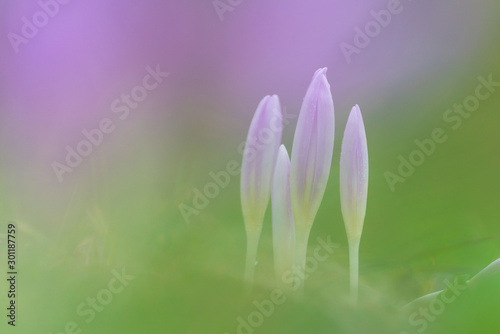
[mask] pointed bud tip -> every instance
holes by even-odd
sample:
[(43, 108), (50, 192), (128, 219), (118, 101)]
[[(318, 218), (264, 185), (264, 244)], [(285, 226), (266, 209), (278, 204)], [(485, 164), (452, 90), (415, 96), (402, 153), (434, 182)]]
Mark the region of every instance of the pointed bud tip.
[(270, 102), (278, 102), (279, 104), (279, 99), (278, 95), (274, 94), (272, 95), (267, 95), (261, 100), (260, 104), (266, 104)]
[(283, 156), (287, 158), (289, 161), (289, 157), (288, 152), (284, 144), (281, 144), (279, 148), (279, 152), (278, 154), (279, 156)]
[(268, 103), (271, 103), (275, 105), (280, 105), (280, 101), (278, 95), (274, 94), (273, 95), (269, 95), (267, 96), (268, 98)]
[(323, 83), (324, 86), (323, 87), (328, 90), (331, 88), (326, 76), (327, 70), (327, 68), (325, 67), (317, 70), (313, 76), (313, 78), (311, 82), (311, 86), (315, 83), (319, 85), (316, 87), (321, 87)]
[(267, 95), (262, 98), (261, 102), (266, 102), (270, 100), (278, 100), (279, 102), (279, 98), (277, 94), (273, 94), (271, 95)]
[(351, 110), (350, 115), (349, 113), (348, 121), (347, 123), (349, 124), (353, 122), (358, 126), (363, 124), (363, 119), (362, 114), (358, 105), (356, 104)]
[(316, 71), (314, 76), (321, 75), (326, 75), (327, 71), (327, 67), (322, 67), (324, 68), (320, 68), (317, 70)]

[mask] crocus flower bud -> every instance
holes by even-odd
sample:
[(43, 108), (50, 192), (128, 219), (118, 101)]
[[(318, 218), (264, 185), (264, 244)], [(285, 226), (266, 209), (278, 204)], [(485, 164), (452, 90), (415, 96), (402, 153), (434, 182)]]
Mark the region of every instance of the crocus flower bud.
[(329, 84), (326, 78), (326, 67), (316, 71), (310, 84), (304, 99), (300, 113), (294, 137), (291, 160), (291, 196), (295, 220), (297, 224), (311, 226), (314, 220), (324, 194), (330, 171), (334, 144), (334, 106)]
[(357, 301), (358, 291), (359, 263), (359, 247), (366, 210), (368, 182), (368, 160), (367, 141), (362, 116), (359, 108), (356, 104), (352, 109), (348, 119), (343, 139), (340, 161), (340, 190), (341, 208), (349, 244), (351, 295), (354, 301)]
[(282, 117), (280, 104), (278, 96), (274, 95), (265, 97), (258, 106), (252, 121), (246, 141), (241, 170), (241, 201), (243, 214), (247, 235), (247, 262), (245, 278), (248, 286), (252, 285), (258, 244), (263, 223), (264, 216), (269, 200), (273, 173), (282, 134)]
[(326, 67), (316, 71), (306, 93), (301, 109), (294, 137), (291, 160), (290, 183), (292, 207), (295, 225), (296, 243), (296, 263), (299, 268), (304, 269), (306, 259), (308, 239), (311, 228), (323, 197), (329, 176), (333, 152), (334, 140), (334, 106), (329, 84), (326, 78)]
[(348, 119), (343, 139), (340, 161), (340, 190), (341, 208), (345, 224), (346, 232), (349, 238), (360, 238), (361, 236), (366, 210), (368, 183), (368, 158), (367, 141), (362, 116), (358, 105), (352, 108)]
[(283, 282), (283, 275), (287, 270), (291, 270), (294, 263), (294, 251), (295, 239), (293, 215), (292, 210), (290, 194), (290, 160), (285, 146), (281, 144), (279, 151), (275, 169), (271, 193), (272, 211), (272, 223), (273, 241), (274, 261), (276, 277), (280, 287), (285, 285)]

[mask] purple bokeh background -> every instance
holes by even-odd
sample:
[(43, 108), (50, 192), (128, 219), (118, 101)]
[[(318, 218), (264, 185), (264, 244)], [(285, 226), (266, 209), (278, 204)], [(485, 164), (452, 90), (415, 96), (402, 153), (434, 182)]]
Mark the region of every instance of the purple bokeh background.
[[(153, 134), (156, 141), (150, 148), (176, 161), (193, 153), (192, 147), (214, 149), (217, 144), (243, 139), (258, 102), (267, 94), (279, 94), (283, 107), (297, 113), (314, 70), (327, 66), (338, 118), (345, 119), (351, 107), (357, 103), (367, 115), (382, 109), (388, 101), (408, 93), (407, 85), (435, 80), (438, 86), (442, 76), (459, 77), (466, 69), (463, 64), (475, 63), (489, 40), (489, 32), (497, 27), (496, 19), (488, 7), (465, 1), (401, 1), (402, 13), (392, 16), (391, 20), (360, 54), (353, 54), (351, 63), (347, 62), (339, 47), (342, 42), (353, 44), (355, 26), (363, 28), (372, 18), (370, 12), (386, 9), (390, 1), (286, 1), (244, 0), (220, 19), (211, 1), (192, 0), (104, 1), (73, 1), (59, 6), (58, 13), (26, 44), (22, 44), (16, 54), (8, 38), (9, 33), (20, 34), (24, 16), (30, 20), (41, 7), (36, 1), (4, 0), (0, 6), (0, 130), (0, 152), (9, 161), (1, 168), (12, 186), (39, 190), (39, 196), (48, 187), (58, 185), (50, 164), (55, 160), (64, 158), (66, 145), (74, 146), (82, 138), (81, 130), (95, 128), (103, 117), (111, 117), (110, 103), (142, 82), (146, 67), (159, 65), (171, 75), (135, 112), (155, 126), (137, 132), (142, 137)], [(132, 125), (131, 121), (121, 129), (123, 136)], [(122, 154), (124, 150), (112, 156), (112, 161)], [(392, 111), (403, 115), (405, 109)], [(163, 166), (167, 174), (170, 166)]]
[[(423, 71), (429, 73), (452, 60), (467, 59), (484, 37), (489, 21), (483, 21), (484, 27), (478, 27), (480, 7), (466, 1), (455, 7), (468, 16), (446, 15), (451, 7), (428, 1), (401, 2), (402, 10), (359, 55), (354, 55), (349, 65), (338, 47), (341, 42), (352, 43), (356, 26), (362, 27), (371, 20), (370, 11), (386, 9), (388, 1), (355, 1), (348, 3), (337, 1), (244, 1), (232, 11), (224, 12), (224, 21), (220, 21), (211, 1), (73, 1), (59, 7), (59, 12), (25, 45), (21, 45), (19, 53), (14, 53), (7, 37), (2, 39), (1, 51), (3, 118), (7, 112), (10, 126), (25, 128), (25, 132), (36, 143), (54, 136), (66, 140), (85, 123), (106, 112), (111, 101), (138, 82), (147, 65), (160, 64), (172, 74), (169, 87), (154, 97), (159, 102), (167, 101), (173, 113), (188, 100), (209, 99), (220, 112), (239, 112), (251, 114), (262, 95), (279, 93), (284, 105), (299, 103), (314, 71), (321, 66), (329, 67), (329, 78), (336, 96), (350, 98), (367, 94), (377, 95)], [(41, 8), (35, 1), (5, 1), (0, 15), (2, 35), (20, 32), (23, 16), (30, 17)]]

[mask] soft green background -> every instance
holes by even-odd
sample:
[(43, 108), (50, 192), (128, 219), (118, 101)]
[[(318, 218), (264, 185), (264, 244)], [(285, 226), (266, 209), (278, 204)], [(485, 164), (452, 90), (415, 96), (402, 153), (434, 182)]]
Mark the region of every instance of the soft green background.
[[(251, 100), (241, 112), (223, 112), (209, 97), (190, 97), (171, 114), (161, 113), (168, 108), (160, 104), (123, 126), (107, 140), (61, 189), (55, 189), (52, 183), (31, 192), (24, 175), (11, 172), (19, 164), (26, 173), (37, 174), (37, 165), (29, 166), (5, 143), (1, 143), (0, 234), (6, 233), (7, 221), (16, 222), (19, 235), (18, 327), (12, 329), (5, 326), (6, 280), (0, 280), (2, 333), (62, 333), (67, 322), (76, 321), (84, 333), (237, 333), (237, 317), (247, 317), (255, 308), (251, 302), (267, 299), (274, 284), (272, 256), (270, 209), (267, 213), (259, 250), (255, 292), (249, 297), (242, 296), (242, 281), (246, 244), (239, 199), (239, 176), (232, 177), (229, 185), (198, 214), (185, 221), (177, 207), (182, 203), (191, 204), (194, 188), (201, 189), (210, 180), (209, 173), (224, 170), (227, 162), (242, 159), (236, 148), (245, 138), (257, 100)], [(377, 86), (382, 74), (351, 88), (349, 98), (334, 93), (343, 82), (336, 77), (332, 86), (336, 110), (336, 141), (329, 184), (311, 233), (310, 246), (314, 248), (316, 237), (329, 237), (341, 247), (308, 278), (303, 300), (288, 298), (254, 333), (401, 333), (407, 320), (399, 311), (401, 306), (422, 295), (443, 288), (446, 281), (460, 274), (473, 275), (500, 256), (500, 87), (456, 131), (443, 121), (444, 111), (474, 93), (480, 75), (500, 81), (498, 6), (494, 1), (481, 1), (483, 15), (476, 20), (490, 24), (480, 40), (471, 45), (468, 57), (449, 55), (450, 61), (391, 79), (391, 85)], [(370, 174), (368, 206), (360, 253), (361, 290), (358, 309), (348, 303), (348, 261), (347, 242), (340, 210), (338, 166), (343, 129), (353, 102), (359, 104), (364, 115), (370, 158)], [(428, 329), (428, 333), (499, 333), (499, 284), (493, 284), (481, 290), (469, 292), (446, 310)], [(414, 140), (428, 138), (435, 127), (444, 129), (449, 138), (403, 183), (397, 184), (394, 193), (389, 189), (384, 176), (385, 171), (397, 172), (399, 154), (406, 158), (415, 148)], [(114, 270), (123, 270), (136, 278), (88, 324), (75, 312), (78, 305), (106, 288)], [(360, 68), (378, 66), (367, 57), (360, 57), (351, 64), (340, 64), (359, 74)], [(400, 21), (388, 27), (402, 34), (416, 28), (404, 25), (413, 15), (405, 12)], [(296, 119), (285, 128), (283, 142), (290, 151)], [(382, 33), (377, 41), (388, 48), (394, 43), (411, 43), (411, 35), (395, 42)], [(298, 113), (303, 94), (285, 103), (289, 112)], [(450, 14), (467, 16), (467, 10), (454, 7)], [(419, 13), (420, 22), (424, 26), (427, 13)], [(0, 256), (4, 269), (4, 242)], [(306, 90), (307, 81), (295, 84)], [(283, 92), (287, 89), (287, 79), (283, 77)], [(328, 71), (334, 77), (335, 67)]]

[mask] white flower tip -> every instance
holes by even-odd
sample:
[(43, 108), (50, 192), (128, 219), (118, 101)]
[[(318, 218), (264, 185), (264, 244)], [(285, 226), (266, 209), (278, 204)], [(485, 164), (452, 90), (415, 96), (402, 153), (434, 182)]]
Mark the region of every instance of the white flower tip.
[[(281, 144), (278, 151), (276, 165), (274, 173), (275, 175), (275, 179), (280, 177), (281, 174), (286, 170), (286, 174), (289, 174), (290, 166), (290, 160), (288, 152), (286, 148), (283, 144)], [(288, 178), (288, 184), (289, 182), (289, 176)], [(280, 187), (282, 186), (281, 184)]]
[(284, 144), (281, 144), (279, 148), (279, 154), (281, 155), (286, 154), (288, 157), (288, 153)]
[(269, 103), (279, 103), (279, 99), (278, 95), (274, 94), (272, 95), (267, 95), (261, 100), (260, 105), (264, 106), (265, 105)]
[(324, 68), (320, 68), (317, 70), (316, 71), (314, 75), (315, 76), (322, 74), (320, 75), (326, 75), (327, 69), (327, 67), (322, 67)]
[(330, 89), (330, 86), (326, 77), (327, 69), (328, 68), (324, 67), (317, 70), (313, 76), (312, 82), (320, 82), (326, 85), (327, 89)]
[(361, 117), (361, 112), (359, 106), (356, 104), (351, 110), (350, 116), (352, 115), (356, 117)]
[(271, 100), (271, 102), (275, 103), (279, 103), (280, 102), (279, 99), (278, 95), (274, 94), (272, 95), (265, 96), (267, 97), (267, 98)]
[(358, 105), (356, 104), (352, 109), (349, 115), (347, 123), (346, 130), (349, 129), (356, 129), (361, 132), (363, 133), (359, 134), (364, 137), (365, 137), (364, 130), (364, 124), (362, 114), (360, 109)]

